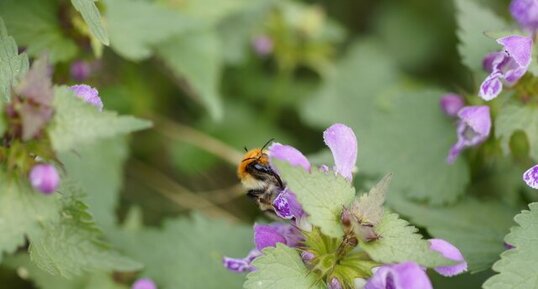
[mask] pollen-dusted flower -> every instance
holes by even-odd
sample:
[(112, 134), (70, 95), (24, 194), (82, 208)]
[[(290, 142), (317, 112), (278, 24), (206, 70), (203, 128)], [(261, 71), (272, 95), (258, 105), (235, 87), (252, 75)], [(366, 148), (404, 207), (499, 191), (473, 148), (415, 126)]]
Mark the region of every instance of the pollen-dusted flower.
[(528, 186), (534, 189), (538, 189), (538, 165), (535, 165), (524, 172), (523, 177), (523, 179)]
[(479, 93), (480, 97), (487, 101), (491, 100), (498, 96), (502, 90), (503, 83), (509, 86), (513, 85), (526, 73), (531, 62), (533, 40), (529, 37), (516, 35), (512, 35), (497, 39), (497, 43), (503, 45), (503, 51), (490, 54), (487, 55), (483, 62), (486, 70), (491, 72), (481, 84)]
[(513, 0), (511, 3), (509, 8), (512, 16), (519, 24), (522, 28), (529, 31), (534, 32), (538, 29), (538, 0)]
[(152, 280), (148, 278), (141, 278), (134, 282), (131, 288), (132, 289), (157, 289), (157, 287), (153, 280)]
[(376, 270), (374, 274), (367, 282), (364, 288), (367, 289), (432, 289), (432, 284), (425, 272), (420, 266), (412, 262), (407, 262), (391, 265), (385, 265)]
[(265, 35), (260, 35), (255, 37), (252, 41), (252, 46), (256, 54), (260, 56), (266, 56), (272, 53), (273, 51), (273, 41), (269, 36)]
[(103, 110), (103, 103), (96, 89), (84, 84), (79, 84), (81, 85), (74, 85), (70, 87), (71, 90), (75, 92), (76, 96), (82, 99), (86, 102), (98, 108), (99, 112)]
[(461, 109), (458, 113), (459, 120), (457, 130), (458, 140), (452, 147), (447, 158), (448, 163), (453, 163), (462, 150), (468, 147), (476, 146), (486, 140), (489, 135), (491, 127), (491, 120), (488, 106), (468, 106)]
[(29, 174), (29, 179), (31, 184), (33, 188), (45, 194), (50, 194), (56, 191), (60, 183), (60, 177), (57, 170), (53, 165), (47, 164), (36, 164), (31, 170)]
[(464, 107), (465, 103), (462, 97), (456, 94), (452, 93), (448, 93), (444, 95), (443, 95), (440, 100), (440, 106), (442, 111), (448, 116), (455, 117), (460, 109)]
[(443, 266), (434, 268), (435, 271), (444, 276), (449, 277), (457, 275), (467, 270), (467, 264), (464, 258), (459, 249), (450, 243), (442, 239), (430, 239), (429, 241), (431, 249), (440, 253), (448, 259), (459, 262), (458, 264), (450, 266)]

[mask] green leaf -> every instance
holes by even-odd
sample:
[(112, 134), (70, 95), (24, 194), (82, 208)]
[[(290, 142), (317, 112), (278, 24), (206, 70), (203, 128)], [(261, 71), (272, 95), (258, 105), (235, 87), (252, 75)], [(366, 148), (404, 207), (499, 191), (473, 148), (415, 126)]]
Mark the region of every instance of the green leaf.
[(40, 234), (30, 235), (30, 256), (33, 262), (42, 269), (53, 275), (59, 275), (70, 278), (88, 271), (134, 271), (142, 268), (141, 264), (120, 255), (111, 249), (102, 239), (102, 233), (97, 227), (86, 205), (80, 199), (80, 193), (73, 183), (64, 179), (60, 192), (63, 196), (63, 208), (60, 219), (52, 222), (42, 223), (43, 230)]
[(115, 112), (99, 111), (93, 106), (76, 97), (73, 92), (66, 87), (55, 87), (55, 94), (54, 105), (56, 109), (52, 124), (49, 127), (49, 135), (54, 149), (59, 152), (74, 149), (82, 145), (93, 143), (97, 141), (126, 134), (135, 131), (147, 128), (151, 126), (151, 122), (128, 116), (118, 116)]
[(0, 15), (4, 20), (11, 34), (16, 40), (19, 45), (26, 47), (26, 52), (31, 56), (36, 57), (41, 55), (47, 53), (52, 63), (68, 61), (76, 55), (78, 48), (74, 41), (66, 37), (61, 27), (60, 20), (58, 16), (59, 10), (58, 1), (24, 0), (4, 0), (0, 2)]
[(238, 224), (232, 224), (219, 220), (211, 220), (195, 214), (192, 218), (179, 218), (166, 221), (162, 229), (146, 228), (117, 231), (115, 235), (111, 235), (112, 241), (129, 256), (144, 263), (146, 268), (141, 272), (141, 276), (152, 278), (159, 285), (159, 289), (176, 289), (181, 283), (181, 288), (202, 289), (240, 288), (245, 276), (231, 273), (224, 268), (222, 264), (223, 255), (240, 258), (244, 257), (252, 247), (252, 227)]
[(9, 36), (3, 20), (0, 17), (0, 102), (4, 102), (10, 100), (11, 89), (14, 82), (24, 75), (25, 75), (29, 68), (28, 58), (26, 54), (19, 54), (17, 46), (13, 37)]
[(115, 211), (118, 200), (118, 195), (122, 184), (123, 174), (123, 167), (128, 155), (127, 141), (123, 137), (102, 140), (94, 144), (77, 147), (77, 151), (66, 151), (59, 155), (59, 159), (64, 165), (66, 172), (70, 179), (75, 180), (80, 184), (81, 188), (87, 195), (85, 199), (90, 211), (94, 217), (97, 224), (101, 227), (109, 227), (116, 223), (116, 216)]
[(458, 48), (463, 64), (467, 66), (471, 71), (482, 71), (482, 59), (490, 52), (500, 50), (501, 47), (492, 39), (486, 36), (485, 32), (504, 29), (508, 26), (501, 18), (488, 9), (482, 7), (473, 0), (455, 0), (457, 11), (457, 17), (458, 29), (457, 34), (461, 43)]
[(335, 74), (330, 76), (321, 90), (303, 109), (302, 113), (308, 123), (317, 125), (324, 128), (336, 122), (345, 123), (353, 128), (361, 144), (361, 153), (358, 160), (359, 172), (373, 176), (380, 176), (392, 171), (394, 177), (392, 187), (395, 191), (401, 191), (414, 198), (437, 204), (454, 202), (464, 191), (469, 181), (469, 170), (461, 156), (452, 166), (445, 163), (449, 149), (456, 140), (456, 129), (452, 122), (439, 109), (439, 99), (444, 92), (442, 90), (408, 87), (399, 82), (399, 74), (381, 48), (373, 42), (362, 42), (353, 46), (346, 57), (338, 64)]
[(440, 266), (452, 265), (452, 261), (446, 259), (437, 252), (430, 249), (429, 242), (423, 239), (421, 235), (417, 233), (418, 229), (410, 225), (407, 221), (398, 218), (398, 214), (386, 213), (379, 225), (375, 227), (375, 231), (380, 237), (380, 239), (368, 242), (360, 242), (359, 245), (373, 260), (382, 263), (397, 263), (407, 261), (412, 261), (429, 268)]
[(506, 251), (501, 254), (501, 259), (493, 265), (493, 270), (499, 273), (486, 281), (483, 286), (484, 289), (534, 289), (538, 288), (538, 268), (536, 264), (538, 261), (538, 253), (536, 249), (538, 246), (538, 203), (531, 203), (528, 210), (524, 210), (514, 218), (516, 222), (519, 226), (512, 227), (509, 234), (505, 238), (506, 243), (516, 247)]
[(503, 151), (507, 155), (510, 151), (510, 137), (517, 131), (522, 131), (526, 134), (529, 146), (529, 154), (532, 159), (538, 160), (538, 134), (536, 133), (538, 130), (538, 109), (532, 106), (525, 106), (512, 104), (503, 107), (495, 121), (495, 134), (500, 140)]
[(335, 238), (341, 238), (343, 234), (343, 230), (340, 221), (342, 209), (350, 204), (355, 196), (355, 190), (351, 185), (344, 177), (331, 173), (327, 173), (317, 168), (312, 168), (312, 172), (307, 172), (301, 167), (294, 167), (285, 162), (276, 160), (275, 164), (282, 179), (287, 183), (287, 187), (296, 195), (305, 212), (309, 215), (309, 221), (315, 226), (319, 227), (324, 234)]
[(57, 199), (57, 195), (47, 196), (33, 190), (25, 178), (15, 180), (11, 180), (4, 172), (0, 171), (0, 211), (0, 241), (0, 260), (3, 253), (13, 253), (17, 248), (25, 243), (25, 236), (41, 232), (41, 223), (57, 219), (60, 208)]
[(98, 9), (95, 3), (98, 0), (71, 0), (71, 3), (80, 14), (88, 26), (91, 32), (99, 41), (105, 45), (109, 45), (109, 41), (108, 34), (103, 25), (101, 17)]
[(177, 77), (186, 79), (189, 90), (197, 97), (208, 110), (211, 116), (215, 119), (221, 119), (223, 113), (222, 105), (218, 89), (221, 75), (222, 64), (221, 61), (221, 49), (219, 40), (214, 32), (206, 30), (204, 31), (197, 31), (179, 36), (166, 41), (160, 44), (157, 49), (157, 55), (164, 60), (167, 65), (172, 69)]
[(145, 1), (113, 0), (105, 0), (106, 8), (106, 15), (110, 36), (111, 46), (117, 53), (126, 58), (133, 60), (141, 60), (150, 57), (153, 53), (153, 49), (159, 46), (161, 42), (169, 39), (174, 36), (189, 31), (195, 22), (191, 18), (187, 17), (176, 11), (169, 10), (158, 4)]
[(263, 250), (263, 255), (257, 258), (253, 263), (257, 270), (248, 274), (247, 279), (242, 288), (249, 289), (321, 289), (325, 287), (321, 279), (319, 279), (306, 268), (297, 250), (288, 247), (279, 243), (274, 247), (269, 247)]
[(488, 269), (498, 257), (499, 253), (505, 250), (503, 243), (503, 238), (512, 224), (512, 216), (516, 213), (512, 209), (498, 202), (492, 201), (484, 201), (471, 198), (466, 198), (450, 207), (429, 207), (423, 204), (414, 203), (400, 196), (391, 200), (388, 204), (401, 214), (409, 217), (412, 222), (427, 229), (430, 234), (436, 238), (445, 239), (460, 249), (468, 263), (469, 271), (476, 272)]

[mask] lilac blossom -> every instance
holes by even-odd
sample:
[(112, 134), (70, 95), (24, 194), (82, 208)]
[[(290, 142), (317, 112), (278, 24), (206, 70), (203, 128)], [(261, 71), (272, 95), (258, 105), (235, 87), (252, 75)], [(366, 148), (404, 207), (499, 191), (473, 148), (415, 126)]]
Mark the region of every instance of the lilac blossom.
[(503, 52), (495, 52), (487, 55), (483, 62), (484, 68), (490, 73), (481, 84), (479, 93), (480, 97), (487, 101), (494, 99), (499, 95), (503, 87), (503, 83), (508, 86), (513, 86), (526, 73), (531, 62), (533, 40), (529, 37), (516, 35), (512, 35), (497, 39), (497, 42), (503, 46)]
[(99, 98), (98, 92), (96, 89), (84, 84), (79, 84), (81, 85), (74, 85), (70, 87), (71, 90), (75, 92), (76, 96), (80, 98), (86, 102), (98, 108), (99, 112), (103, 110), (103, 104), (100, 97)]
[(433, 289), (431, 282), (423, 269), (415, 263), (411, 262), (402, 263), (382, 266), (376, 270), (372, 277), (368, 280), (364, 288), (367, 289)]
[(448, 93), (444, 95), (443, 95), (440, 100), (440, 106), (443, 112), (448, 116), (455, 117), (460, 109), (464, 107), (465, 103), (462, 97), (456, 94), (452, 93)]
[(157, 289), (157, 287), (153, 280), (152, 280), (148, 278), (141, 278), (134, 282), (131, 288), (132, 289)]
[(513, 17), (519, 24), (523, 29), (531, 32), (535, 32), (538, 28), (538, 0), (513, 0), (510, 5), (510, 11)]
[(489, 135), (491, 127), (491, 120), (488, 106), (468, 106), (461, 109), (458, 113), (459, 121), (457, 127), (457, 132), (458, 140), (452, 147), (447, 158), (449, 164), (453, 163), (462, 150), (468, 147), (476, 146), (486, 140)]
[(47, 164), (36, 164), (31, 170), (29, 174), (29, 179), (31, 184), (33, 188), (47, 195), (52, 193), (57, 190), (60, 183), (60, 177), (57, 170), (53, 165)]
[(260, 35), (255, 37), (252, 41), (252, 46), (257, 55), (262, 56), (266, 56), (272, 53), (273, 51), (273, 41), (269, 36), (265, 35)]
[(459, 249), (450, 243), (442, 239), (429, 239), (431, 249), (440, 253), (446, 258), (460, 263), (450, 266), (442, 266), (434, 268), (435, 271), (444, 276), (449, 277), (457, 275), (467, 270), (467, 264), (464, 258)]
[(538, 165), (535, 165), (524, 172), (523, 177), (523, 179), (528, 186), (534, 189), (538, 189)]

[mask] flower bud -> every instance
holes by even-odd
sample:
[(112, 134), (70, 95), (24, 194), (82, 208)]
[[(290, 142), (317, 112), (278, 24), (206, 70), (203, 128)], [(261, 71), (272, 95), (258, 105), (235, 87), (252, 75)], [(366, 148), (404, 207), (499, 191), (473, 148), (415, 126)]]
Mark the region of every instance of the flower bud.
[(442, 110), (447, 116), (451, 116), (452, 117), (457, 116), (458, 111), (462, 108), (464, 107), (464, 102), (461, 96), (452, 93), (448, 93), (441, 97), (440, 104)]
[(72, 79), (78, 82), (80, 82), (86, 80), (89, 76), (91, 72), (91, 66), (88, 62), (80, 60), (73, 62), (70, 67), (70, 74)]
[(272, 53), (273, 51), (273, 42), (271, 38), (266, 35), (262, 35), (255, 37), (252, 42), (252, 46), (255, 52), (258, 56), (266, 56)]
[(538, 28), (538, 0), (513, 0), (510, 5), (510, 11), (513, 17), (520, 25), (524, 29), (531, 31), (536, 31)]
[(30, 172), (29, 177), (30, 182), (33, 188), (45, 194), (50, 194), (56, 191), (59, 185), (60, 181), (60, 177), (56, 169), (53, 165), (47, 164), (36, 164)]
[(328, 289), (341, 289), (343, 288), (340, 282), (337, 278), (332, 278), (328, 285)]
[(82, 85), (74, 85), (70, 87), (71, 90), (75, 92), (76, 96), (84, 100), (85, 102), (90, 104), (98, 108), (99, 112), (103, 110), (103, 104), (100, 98), (96, 89), (84, 84), (80, 84)]
[(155, 283), (151, 279), (147, 278), (141, 278), (136, 281), (133, 284), (131, 288), (132, 289), (157, 289), (157, 287)]

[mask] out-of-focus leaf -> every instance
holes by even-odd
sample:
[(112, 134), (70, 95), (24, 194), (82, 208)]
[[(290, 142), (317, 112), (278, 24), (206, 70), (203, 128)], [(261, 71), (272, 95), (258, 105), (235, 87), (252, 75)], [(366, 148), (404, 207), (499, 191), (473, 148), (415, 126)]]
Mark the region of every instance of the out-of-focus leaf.
[(221, 119), (223, 114), (221, 100), (218, 89), (220, 81), (222, 65), (221, 61), (220, 44), (216, 34), (208, 30), (203, 31), (198, 31), (175, 37), (160, 44), (157, 49), (157, 53), (174, 72), (177, 77), (187, 79), (188, 90), (194, 94), (208, 110), (211, 116), (215, 119)]
[(81, 145), (90, 144), (100, 140), (122, 135), (135, 131), (147, 128), (151, 126), (151, 122), (128, 116), (118, 116), (115, 112), (99, 111), (93, 106), (76, 97), (72, 91), (65, 87), (57, 87), (55, 90), (55, 97), (54, 101), (55, 111), (53, 122), (49, 128), (49, 134), (54, 149), (60, 152), (75, 149)]
[(421, 235), (417, 233), (418, 229), (402, 219), (398, 218), (398, 214), (386, 213), (379, 225), (375, 227), (376, 233), (380, 235), (380, 239), (367, 242), (360, 242), (359, 246), (374, 260), (383, 263), (396, 263), (408, 261), (412, 261), (429, 268), (440, 266), (452, 265), (451, 261), (446, 259), (437, 252), (430, 249), (429, 241), (422, 239)]
[(160, 45), (160, 43), (174, 36), (185, 32), (192, 28), (195, 21), (188, 17), (176, 11), (173, 11), (155, 3), (144, 1), (116, 0), (106, 0), (106, 16), (108, 23), (111, 45), (114, 50), (124, 57), (133, 60), (141, 60), (151, 56), (154, 48)]
[(301, 167), (294, 167), (287, 163), (276, 160), (275, 164), (282, 179), (286, 181), (288, 188), (296, 195), (299, 202), (307, 214), (311, 223), (315, 226), (319, 227), (322, 232), (327, 235), (336, 238), (342, 237), (343, 233), (342, 227), (340, 223), (340, 219), (343, 207), (348, 206), (352, 201), (355, 196), (355, 190), (351, 185), (344, 177), (330, 173), (329, 174), (317, 168), (313, 168), (311, 172), (307, 172)]
[(500, 139), (502, 148), (505, 154), (510, 153), (510, 137), (517, 131), (523, 131), (526, 135), (529, 146), (529, 154), (532, 159), (538, 160), (538, 111), (535, 107), (518, 105), (508, 105), (503, 107), (495, 121), (495, 135)]
[(241, 10), (255, 2), (264, 2), (260, 0), (222, 0), (218, 1), (208, 0), (181, 1), (171, 0), (161, 0), (158, 2), (162, 2), (172, 8), (174, 8), (180, 11), (185, 15), (202, 21), (206, 25), (215, 25), (224, 18)]
[(217, 220), (210, 220), (195, 214), (192, 219), (182, 218), (166, 221), (162, 229), (152, 229), (148, 228), (124, 230), (111, 237), (116, 244), (129, 256), (144, 263), (145, 267), (141, 275), (154, 279), (159, 285), (159, 289), (176, 289), (180, 283), (182, 288), (203, 289), (240, 288), (245, 276), (233, 274), (226, 270), (222, 264), (223, 255), (240, 258), (244, 257), (252, 247), (252, 230), (250, 226), (239, 225)]
[(325, 288), (323, 282), (317, 278), (316, 274), (312, 274), (305, 266), (297, 250), (286, 246), (278, 242), (275, 247), (269, 247), (263, 250), (263, 256), (258, 257), (253, 263), (257, 270), (248, 274), (247, 279), (243, 286), (246, 289), (279, 289), (283, 288), (306, 289), (320, 289)]
[(514, 218), (516, 222), (519, 226), (512, 227), (509, 234), (505, 238), (505, 242), (515, 247), (501, 254), (501, 259), (494, 264), (492, 269), (499, 273), (491, 278), (484, 283), (483, 288), (488, 289), (502, 289), (523, 288), (534, 289), (538, 288), (538, 268), (536, 264), (538, 261), (538, 253), (536, 249), (538, 246), (538, 232), (537, 228), (538, 220), (538, 203), (531, 203), (528, 210), (524, 210)]
[(512, 224), (512, 218), (516, 211), (498, 202), (492, 201), (481, 201), (471, 198), (464, 199), (452, 206), (444, 207), (431, 207), (406, 200), (403, 196), (395, 194), (393, 201), (389, 201), (389, 205), (402, 214), (409, 217), (412, 222), (427, 229), (430, 234), (437, 238), (445, 239), (453, 244), (462, 251), (471, 272), (476, 272), (488, 269), (498, 257), (499, 253), (505, 250), (503, 243), (503, 238)]
[(30, 279), (39, 289), (127, 289), (127, 286), (117, 283), (114, 281), (111, 273), (100, 272), (88, 273), (83, 276), (67, 279), (61, 276), (54, 276), (41, 269), (30, 261), (30, 257), (26, 254), (19, 254), (6, 259), (6, 265), (20, 272), (25, 272), (24, 277)]
[(4, 253), (12, 253), (21, 245), (25, 243), (25, 236), (36, 234), (41, 232), (41, 226), (42, 222), (55, 221), (59, 215), (60, 206), (56, 195), (50, 196), (46, 196), (32, 189), (25, 178), (10, 180), (5, 172), (0, 171), (0, 232), (0, 260)]
[(393, 186), (395, 191), (402, 191), (414, 198), (428, 201), (437, 204), (454, 202), (463, 192), (469, 180), (468, 168), (461, 158), (451, 165), (446, 164), (446, 157), (451, 146), (456, 140), (455, 126), (444, 116), (439, 107), (439, 97), (443, 94), (442, 90), (409, 88), (401, 84), (396, 84), (399, 75), (394, 66), (382, 52), (381, 48), (371, 42), (364, 42), (353, 46), (327, 81), (319, 94), (303, 108), (302, 113), (308, 123), (315, 124), (321, 127), (326, 127), (335, 122), (341, 122), (353, 127), (361, 146), (358, 163), (360, 172), (369, 175), (382, 175), (388, 172), (394, 173)]
[(98, 9), (95, 3), (98, 0), (71, 0), (72, 4), (75, 8), (82, 16), (82, 17), (88, 26), (91, 32), (102, 44), (107, 45), (109, 44), (108, 34), (106, 30), (103, 25), (101, 17)]
[(60, 219), (55, 221), (42, 223), (43, 230), (40, 234), (30, 235), (30, 257), (40, 268), (53, 275), (60, 275), (68, 278), (79, 275), (87, 271), (135, 271), (141, 268), (141, 264), (127, 258), (110, 249), (109, 245), (102, 240), (102, 233), (95, 224), (92, 215), (88, 212), (88, 208), (80, 199), (81, 195), (78, 188), (71, 181), (63, 180), (62, 188), (59, 190), (63, 196), (62, 201), (62, 210)]
[(86, 199), (90, 211), (94, 217), (97, 224), (102, 227), (109, 227), (116, 223), (116, 216), (115, 211), (118, 199), (118, 194), (122, 184), (123, 172), (123, 166), (128, 154), (127, 143), (124, 137), (121, 137), (102, 140), (96, 143), (79, 147), (74, 151), (66, 151), (59, 155), (60, 160), (64, 165), (66, 172), (69, 178), (75, 180), (80, 184), (81, 188), (86, 194), (85, 201)]
[(3, 18), (10, 33), (16, 40), (19, 45), (26, 47), (26, 52), (31, 56), (38, 56), (47, 52), (52, 63), (68, 61), (76, 55), (78, 48), (73, 40), (65, 37), (64, 33), (61, 29), (60, 19), (58, 18), (59, 1), (24, 0), (4, 0), (0, 2), (0, 16)]
[(11, 88), (13, 83), (27, 73), (29, 66), (27, 54), (19, 54), (17, 46), (13, 37), (9, 36), (3, 20), (0, 17), (0, 102), (4, 102), (10, 99)]
[(507, 25), (501, 18), (488, 9), (478, 4), (473, 0), (455, 0), (457, 12), (457, 22), (459, 28), (457, 34), (461, 42), (458, 48), (463, 63), (472, 71), (482, 71), (482, 62), (484, 57), (490, 52), (500, 50), (500, 46), (492, 39), (486, 36), (485, 32), (504, 29)]

